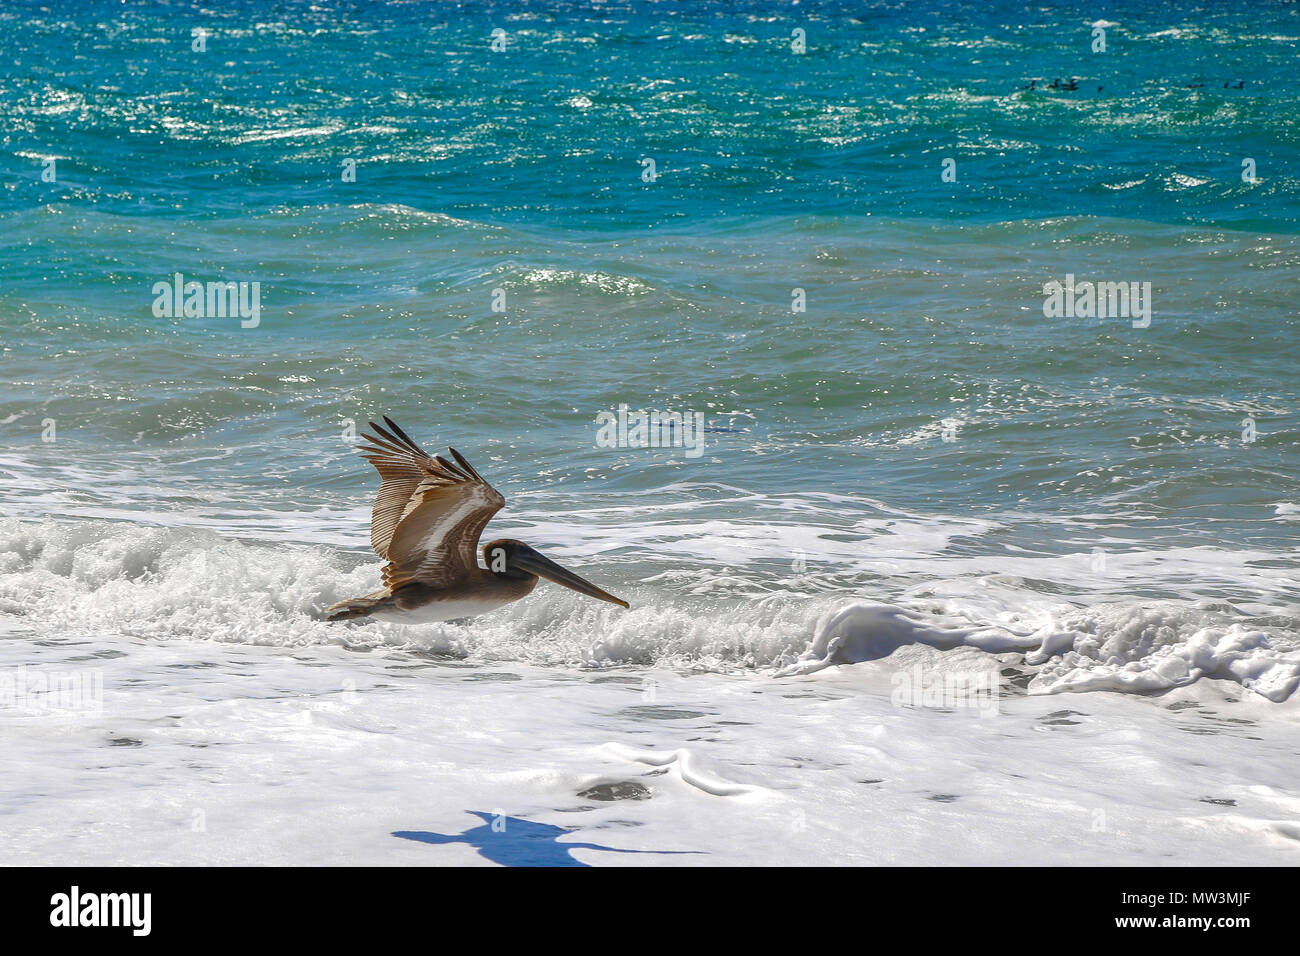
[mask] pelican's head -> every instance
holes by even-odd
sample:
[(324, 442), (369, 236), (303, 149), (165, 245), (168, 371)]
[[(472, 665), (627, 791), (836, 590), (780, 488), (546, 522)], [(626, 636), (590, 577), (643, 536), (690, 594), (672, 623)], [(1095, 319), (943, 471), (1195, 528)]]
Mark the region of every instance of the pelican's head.
[(513, 577), (542, 577), (590, 597), (606, 601), (628, 609), (629, 604), (547, 558), (526, 543), (515, 539), (497, 539), (483, 546), (483, 555), (487, 568), (495, 574)]

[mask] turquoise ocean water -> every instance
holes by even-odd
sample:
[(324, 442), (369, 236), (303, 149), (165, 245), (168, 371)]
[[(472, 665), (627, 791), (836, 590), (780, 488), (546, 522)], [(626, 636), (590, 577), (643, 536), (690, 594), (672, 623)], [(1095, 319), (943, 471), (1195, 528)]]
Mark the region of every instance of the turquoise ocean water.
[[(528, 540), (630, 597), (636, 607), (612, 640), (606, 610), (554, 595), (504, 613), (488, 631), (445, 627), (429, 640), (456, 653), (571, 661), (781, 666), (836, 644), (845, 660), (882, 655), (901, 640), (958, 641), (1040, 652), (1054, 680), (1115, 682), (1123, 667), (1178, 683), (1152, 655), (1210, 673), (1231, 654), (1188, 651), (1205, 633), (1248, 641), (1224, 672), (1284, 698), (1300, 681), (1296, 642), (1300, 285), (1300, 12), (1295, 5), (1100, 4), (1086, 14), (1054, 4), (493, 3), (0, 5), (0, 330), (1, 612), (27, 627), (273, 642), (335, 640), (314, 611), (373, 582), (376, 560), (364, 550), (373, 476), (345, 439), (368, 419), (388, 413), (428, 448), (454, 444), (508, 497), (493, 528)], [(703, 414), (704, 451), (598, 446), (597, 415), (622, 406)], [(1151, 318), (1045, 316), (1043, 285), (1066, 279), (1151, 283)], [(257, 327), (231, 317), (155, 315), (155, 283), (185, 280), (259, 282)], [(903, 608), (920, 630), (903, 633), (867, 613), (835, 631), (838, 610), (863, 600)]]

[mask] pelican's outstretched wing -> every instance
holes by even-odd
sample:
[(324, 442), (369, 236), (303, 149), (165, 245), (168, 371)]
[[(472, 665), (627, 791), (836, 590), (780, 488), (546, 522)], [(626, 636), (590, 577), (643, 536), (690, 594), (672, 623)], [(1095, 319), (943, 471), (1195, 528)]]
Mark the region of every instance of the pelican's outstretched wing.
[(361, 446), (360, 451), (379, 470), (382, 484), (372, 513), (371, 544), (377, 553), (389, 561), (383, 571), (384, 583), (392, 589), (414, 581), (442, 587), (477, 568), (478, 540), (485, 525), (504, 504), (504, 499), (455, 449), (448, 449), (455, 463), (440, 456), (429, 456), (385, 415), (386, 429), (371, 421), (370, 426), (377, 435), (362, 435), (373, 447)]
[(392, 536), (416, 489), (425, 478), (433, 459), (411, 440), (388, 417), (383, 416), (391, 432), (370, 421), (370, 426), (380, 437), (363, 433), (362, 438), (372, 446), (358, 445), (358, 451), (375, 466), (381, 477), (381, 486), (373, 507), (370, 538), (372, 547), (380, 557), (387, 558)]

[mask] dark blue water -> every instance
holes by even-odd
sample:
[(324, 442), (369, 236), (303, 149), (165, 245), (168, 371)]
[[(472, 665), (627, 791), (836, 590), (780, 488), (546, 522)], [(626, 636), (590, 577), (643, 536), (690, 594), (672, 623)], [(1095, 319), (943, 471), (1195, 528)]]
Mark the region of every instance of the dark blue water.
[[(10, 2), (1, 13), (5, 126), (2, 210), (15, 211), (52, 203), (88, 204), (115, 215), (216, 218), (330, 204), (401, 204), (471, 219), (611, 233), (807, 213), (985, 221), (1078, 215), (1286, 230), (1297, 225), (1296, 157), (1299, 89), (1293, 79), (1300, 22), (1295, 5), (1102, 4), (1085, 19), (1066, 5), (1003, 3), (861, 4), (672, 3), (267, 4), (87, 3), (63, 10)], [(39, 159), (59, 156), (59, 182), (39, 182)], [(1020, 91), (1034, 77), (1040, 89), (1074, 76), (1078, 90)], [(1259, 181), (1249, 186), (1240, 179), (1242, 159), (1255, 159)], [(1094, 53), (1092, 22), (1106, 23), (1106, 51)], [(645, 158), (655, 159), (658, 176), (651, 189), (641, 178)], [(939, 180), (944, 158), (957, 161), (957, 182)], [(356, 183), (341, 182), (341, 163), (357, 160)], [(193, 52), (193, 30), (206, 31), (206, 52)], [(794, 29), (804, 30), (805, 53), (792, 52)], [(504, 50), (492, 52), (492, 30), (504, 30)], [(1180, 188), (1177, 175), (1205, 183)]]

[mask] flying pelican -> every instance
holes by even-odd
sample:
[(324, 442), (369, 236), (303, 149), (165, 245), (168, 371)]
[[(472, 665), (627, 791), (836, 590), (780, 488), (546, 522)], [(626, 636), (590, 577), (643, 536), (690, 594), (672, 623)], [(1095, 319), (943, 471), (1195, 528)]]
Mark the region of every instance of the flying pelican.
[(325, 609), (329, 622), (370, 616), (405, 623), (424, 623), (476, 616), (529, 595), (541, 576), (583, 594), (628, 608), (628, 604), (547, 558), (519, 539), (494, 539), (481, 549), (487, 568), (479, 567), (476, 557), (480, 535), (491, 518), (506, 502), (455, 449), (448, 449), (455, 463), (440, 456), (429, 456), (385, 415), (386, 429), (370, 421), (374, 435), (361, 435), (370, 445), (357, 446), (360, 453), (377, 468), (382, 481), (372, 513), (370, 538), (373, 549), (388, 562), (382, 570), (383, 590), (340, 602)]

